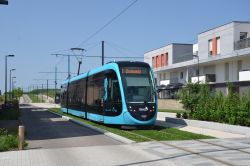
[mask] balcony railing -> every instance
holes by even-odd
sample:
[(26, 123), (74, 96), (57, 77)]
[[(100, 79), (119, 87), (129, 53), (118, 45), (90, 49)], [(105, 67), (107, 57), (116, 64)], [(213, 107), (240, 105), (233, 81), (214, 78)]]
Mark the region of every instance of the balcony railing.
[[(200, 83), (212, 83), (216, 82), (216, 75), (214, 74), (206, 74), (203, 76), (199, 76), (199, 79)], [(191, 82), (193, 83), (197, 83), (198, 81), (198, 76), (194, 77), (191, 77)]]
[(235, 42), (235, 47), (234, 45), (235, 49), (236, 50), (242, 49), (250, 47), (250, 38), (245, 38), (247, 39), (243, 39)]

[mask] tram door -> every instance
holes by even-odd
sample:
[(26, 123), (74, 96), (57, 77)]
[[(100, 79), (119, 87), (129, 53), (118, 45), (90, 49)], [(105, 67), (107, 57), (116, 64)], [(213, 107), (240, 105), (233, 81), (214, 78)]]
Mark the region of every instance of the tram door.
[(121, 110), (121, 97), (120, 92), (119, 83), (116, 76), (115, 72), (110, 72), (105, 76), (104, 83), (104, 95), (103, 99), (104, 103), (104, 110), (103, 114), (104, 116), (104, 120), (105, 122), (105, 117), (115, 116), (118, 115)]

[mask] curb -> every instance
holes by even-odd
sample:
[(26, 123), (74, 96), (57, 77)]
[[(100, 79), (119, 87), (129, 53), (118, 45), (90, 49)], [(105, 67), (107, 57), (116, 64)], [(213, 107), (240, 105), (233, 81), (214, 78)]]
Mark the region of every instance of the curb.
[(126, 144), (131, 144), (136, 142), (134, 141), (129, 139), (113, 133), (107, 131), (91, 125), (85, 123), (74, 119), (67, 116), (61, 115), (57, 113), (47, 110), (47, 111), (51, 113), (59, 116), (62, 117), (62, 118), (72, 122), (73, 123), (89, 128), (98, 132), (102, 133), (107, 136), (113, 139)]
[(232, 133), (235, 134), (239, 134), (247, 136), (245, 137), (250, 137), (250, 127), (241, 126), (226, 124), (216, 122), (204, 121), (195, 120), (185, 119), (175, 118), (165, 117), (165, 122), (168, 122), (182, 125), (187, 126), (185, 125), (190, 126), (203, 128), (215, 130)]

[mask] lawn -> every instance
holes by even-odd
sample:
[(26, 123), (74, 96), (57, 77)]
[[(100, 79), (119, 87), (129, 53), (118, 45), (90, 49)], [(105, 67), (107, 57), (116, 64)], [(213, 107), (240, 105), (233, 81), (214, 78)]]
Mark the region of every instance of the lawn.
[(189, 113), (189, 111), (185, 110), (180, 110), (166, 109), (158, 109), (159, 112), (164, 112), (177, 113), (181, 113), (185, 112)]
[(32, 93), (28, 93), (29, 98), (32, 100), (32, 103), (40, 103), (43, 101), (38, 97), (36, 96), (38, 95), (33, 95)]
[(158, 126), (148, 127), (138, 128), (140, 129), (126, 130), (122, 129), (118, 126), (112, 125), (105, 125), (91, 121), (87, 120), (68, 114), (61, 112), (60, 109), (56, 108), (51, 108), (53, 109), (49, 109), (49, 111), (57, 113), (61, 115), (64, 115), (83, 122), (88, 124), (105, 130), (130, 139), (136, 142), (142, 142), (154, 140), (160, 141), (169, 140), (184, 140), (199, 139), (203, 139), (214, 138), (212, 137), (199, 134), (196, 134), (184, 131), (179, 130), (175, 128), (166, 128)]

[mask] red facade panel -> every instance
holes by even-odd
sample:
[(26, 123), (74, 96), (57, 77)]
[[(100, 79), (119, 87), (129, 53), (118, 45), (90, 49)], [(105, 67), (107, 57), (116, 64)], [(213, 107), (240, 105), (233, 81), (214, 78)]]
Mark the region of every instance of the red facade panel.
[(158, 67), (162, 67), (162, 56), (160, 55), (158, 55), (158, 59), (159, 59), (158, 63)]
[(217, 42), (216, 37), (212, 39), (212, 55), (215, 56), (217, 55)]
[(157, 62), (156, 64), (157, 60), (157, 56), (155, 56), (154, 59), (154, 68), (157, 68)]

